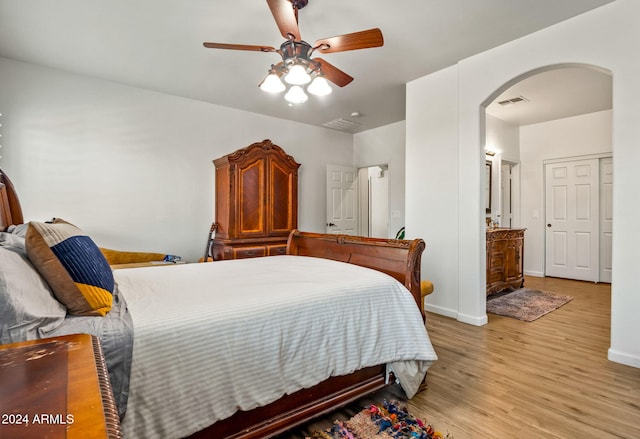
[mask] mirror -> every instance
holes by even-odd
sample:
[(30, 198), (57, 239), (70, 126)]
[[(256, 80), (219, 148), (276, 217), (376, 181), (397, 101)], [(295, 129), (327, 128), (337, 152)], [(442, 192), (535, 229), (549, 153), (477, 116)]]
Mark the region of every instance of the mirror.
[(491, 188), (492, 190), (491, 183), (492, 165), (492, 161), (487, 160), (485, 167), (485, 203), (486, 213), (489, 214), (491, 213)]

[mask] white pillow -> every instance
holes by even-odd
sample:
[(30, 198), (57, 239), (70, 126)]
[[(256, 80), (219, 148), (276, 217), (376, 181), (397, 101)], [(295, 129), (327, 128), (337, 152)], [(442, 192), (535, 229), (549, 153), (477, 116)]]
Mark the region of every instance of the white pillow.
[(28, 224), (19, 224), (17, 225), (12, 225), (8, 227), (7, 232), (17, 235), (24, 238), (25, 237), (28, 226)]
[(19, 252), (11, 250), (0, 244), (0, 344), (37, 339), (46, 337), (48, 333), (62, 324), (66, 315), (66, 308), (55, 299), (47, 284), (31, 264), (26, 257)]
[(26, 256), (25, 243), (25, 238), (18, 235), (6, 232), (0, 232), (0, 246), (19, 253)]

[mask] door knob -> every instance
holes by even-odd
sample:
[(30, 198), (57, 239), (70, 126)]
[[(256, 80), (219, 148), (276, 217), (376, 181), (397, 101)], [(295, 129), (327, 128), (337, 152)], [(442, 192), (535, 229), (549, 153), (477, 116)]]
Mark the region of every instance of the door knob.
[(548, 229), (549, 228), (553, 226), (551, 224), (547, 224)]
[(330, 222), (326, 224), (326, 225), (330, 227), (335, 226), (336, 226), (336, 224)]

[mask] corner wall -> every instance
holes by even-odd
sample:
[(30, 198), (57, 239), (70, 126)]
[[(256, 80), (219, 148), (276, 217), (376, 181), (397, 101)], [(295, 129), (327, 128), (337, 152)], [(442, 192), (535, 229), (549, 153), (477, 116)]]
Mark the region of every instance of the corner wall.
[[(427, 310), (451, 317), (460, 318), (459, 295), (459, 203), (458, 196), (459, 178), (457, 166), (458, 156), (457, 73), (457, 67), (453, 66), (407, 84), (406, 159), (406, 224), (407, 238), (420, 237), (426, 241), (426, 249), (422, 257), (422, 275), (434, 283), (434, 292), (428, 296), (425, 306)], [(480, 316), (480, 320), (472, 318), (472, 322), (478, 324), (485, 323)], [(476, 152), (480, 156), (480, 147)], [(478, 188), (478, 200), (481, 193)]]
[[(633, 192), (640, 182), (637, 170), (640, 166), (640, 125), (636, 122), (640, 109), (640, 59), (635, 56), (640, 35), (640, 3), (633, 0), (618, 0), (604, 6), (530, 35), (461, 61), (457, 65), (409, 83), (407, 87), (407, 180), (411, 185), (415, 177), (423, 186), (447, 191), (448, 196), (427, 194), (425, 189), (407, 191), (407, 226), (417, 235), (432, 233), (435, 226), (442, 235), (433, 251), (440, 260), (456, 263), (438, 264), (447, 287), (443, 295), (434, 299), (459, 320), (475, 324), (486, 324), (484, 233), (480, 186), (484, 157), (481, 152), (485, 123), (482, 105), (515, 78), (543, 67), (571, 63), (582, 63), (604, 68), (612, 72), (614, 84), (613, 138), (615, 187), (614, 192), (614, 223), (611, 344), (608, 355), (611, 360), (640, 367), (640, 296), (638, 292), (636, 251), (640, 246), (640, 229), (634, 224), (640, 216), (640, 207)], [(449, 221), (424, 217), (425, 209), (416, 208), (426, 203), (436, 218), (448, 217)], [(420, 168), (434, 158), (443, 158), (427, 169)], [(449, 184), (454, 175), (457, 185)], [(454, 231), (450, 224), (457, 224)]]

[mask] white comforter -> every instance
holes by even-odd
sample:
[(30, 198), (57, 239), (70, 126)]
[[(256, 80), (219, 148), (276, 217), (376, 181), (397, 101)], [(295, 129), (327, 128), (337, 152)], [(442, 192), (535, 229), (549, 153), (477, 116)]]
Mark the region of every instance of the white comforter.
[(127, 302), (134, 324), (134, 344), (128, 409), (122, 425), (126, 439), (184, 437), (231, 415), (238, 409), (247, 410), (272, 402), (283, 395), (317, 384), (331, 376), (344, 375), (363, 367), (386, 363), (395, 373), (409, 397), (414, 394), (436, 356), (413, 298), (403, 285), (385, 274), (353, 265), (323, 259), (295, 256), (277, 256), (261, 258), (163, 267), (152, 267), (114, 271), (117, 285)]

